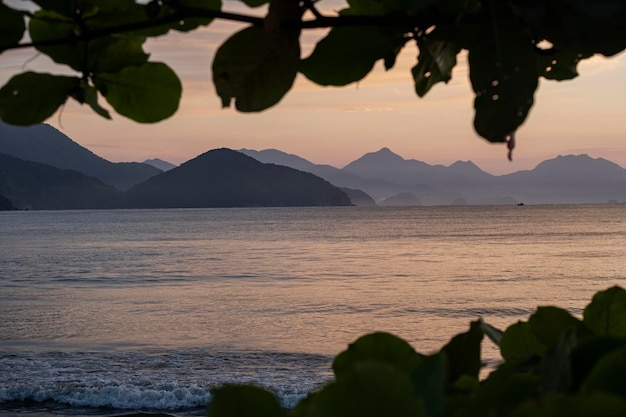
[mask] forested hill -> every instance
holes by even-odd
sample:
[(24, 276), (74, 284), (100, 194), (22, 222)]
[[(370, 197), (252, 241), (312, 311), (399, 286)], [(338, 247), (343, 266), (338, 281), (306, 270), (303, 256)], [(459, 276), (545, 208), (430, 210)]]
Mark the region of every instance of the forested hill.
[(209, 151), (169, 171), (160, 174), (134, 187), (126, 193), (126, 207), (162, 208), (189, 207), (243, 207), (266, 206), (334, 206), (351, 205), (351, 201), (343, 191), (317, 176), (290, 168), (272, 164), (264, 164), (252, 158), (230, 149), (223, 148)]
[(0, 153), (11, 155), (24, 160), (38, 162), (62, 169), (71, 169), (98, 178), (105, 183), (112, 185), (121, 190), (125, 190), (163, 171), (149, 164), (133, 162), (111, 162), (95, 154), (91, 151), (83, 147), (50, 125), (42, 124), (26, 127), (11, 126), (0, 121)]
[(87, 176), (76, 171), (59, 169), (45, 164), (24, 160), (0, 153), (0, 195), (10, 202), (11, 206), (20, 209), (87, 209), (119, 207), (121, 193), (112, 186), (105, 184), (97, 178)]

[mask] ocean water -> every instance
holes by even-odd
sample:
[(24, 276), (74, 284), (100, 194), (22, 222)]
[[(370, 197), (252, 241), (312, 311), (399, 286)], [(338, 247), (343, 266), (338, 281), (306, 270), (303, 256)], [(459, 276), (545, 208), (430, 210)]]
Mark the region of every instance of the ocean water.
[[(106, 416), (137, 412), (159, 412), (185, 416), (203, 415), (212, 388), (228, 382), (259, 384), (274, 390), (287, 408), (330, 379), (332, 358), (363, 333), (386, 330), (407, 340), (420, 352), (427, 353), (443, 346), (453, 335), (466, 330), (470, 321), (480, 317), (501, 328), (528, 317), (538, 305), (559, 305), (578, 315), (595, 292), (613, 285), (626, 285), (626, 205), (598, 205), (590, 206), (497, 206), (386, 208), (286, 208), (0, 212), (0, 414), (12, 416)], [(486, 340), (482, 349), (490, 365), (499, 360), (497, 349)]]

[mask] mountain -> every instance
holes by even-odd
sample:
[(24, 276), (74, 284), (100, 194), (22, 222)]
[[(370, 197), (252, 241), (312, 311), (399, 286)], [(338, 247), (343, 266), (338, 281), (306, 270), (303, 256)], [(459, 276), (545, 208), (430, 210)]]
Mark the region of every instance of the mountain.
[(626, 170), (614, 163), (601, 158), (595, 159), (585, 155), (560, 156), (543, 162), (533, 169), (500, 176), (494, 176), (482, 170), (471, 161), (458, 161), (447, 167), (442, 165), (432, 165), (416, 160), (406, 160), (385, 147), (376, 152), (368, 153), (340, 169), (325, 166), (322, 174), (318, 166), (294, 155), (283, 154), (279, 151), (246, 151), (253, 155), (261, 155), (265, 162), (296, 164), (302, 169), (314, 172), (338, 187), (362, 190), (380, 203), (388, 197), (405, 193), (414, 194), (423, 205), (473, 204), (562, 203), (604, 203), (608, 201), (626, 201)]
[(104, 159), (78, 144), (62, 133), (49, 125), (43, 124), (26, 127), (11, 126), (0, 121), (0, 153), (11, 155), (24, 160), (38, 162), (64, 169), (71, 169), (96, 178), (121, 190), (125, 190), (161, 172), (161, 170), (147, 164), (133, 162), (123, 163), (114, 163)]
[(340, 174), (342, 171), (329, 165), (318, 165), (296, 155), (290, 154), (274, 149), (269, 149), (258, 151), (243, 148), (238, 151), (263, 163), (273, 163), (273, 164), (285, 166), (306, 172), (309, 172), (326, 179)]
[(341, 188), (349, 197), (353, 205), (363, 207), (373, 207), (377, 206), (377, 205), (374, 199), (363, 191), (347, 188)]
[(351, 172), (363, 178), (373, 178), (385, 180), (397, 184), (411, 185), (420, 182), (420, 177), (427, 173), (432, 166), (420, 161), (414, 160), (405, 160), (400, 156), (394, 153), (388, 148), (382, 148), (379, 151), (365, 154), (360, 158), (346, 165), (342, 170)]
[(626, 170), (614, 163), (602, 158), (592, 158), (585, 154), (580, 155), (560, 155), (556, 158), (544, 161), (539, 164), (532, 170), (522, 171), (502, 176), (501, 183), (517, 196), (519, 201), (528, 201), (536, 203), (593, 203), (606, 202), (612, 200), (622, 202), (626, 201)]
[(391, 196), (378, 203), (382, 206), (421, 206), (422, 204), (418, 197), (413, 194), (408, 192), (404, 192), (396, 195)]
[(312, 174), (286, 167), (273, 164), (265, 164), (234, 150), (222, 148), (209, 151), (169, 171), (160, 174), (134, 187), (126, 193), (126, 207), (160, 208), (189, 207), (243, 207), (266, 206), (332, 206), (351, 205), (350, 199), (344, 192), (322, 179)]
[(172, 169), (176, 167), (176, 165), (160, 159), (158, 158), (154, 158), (152, 159), (148, 159), (142, 162), (144, 164), (150, 165), (164, 172)]
[(480, 185), (492, 183), (494, 176), (483, 171), (470, 161), (458, 161), (448, 167), (440, 165), (432, 165), (413, 159), (407, 160), (394, 153), (388, 148), (383, 148), (378, 151), (367, 154), (345, 166), (343, 170), (356, 174), (363, 178), (375, 178), (384, 180), (395, 184), (410, 185), (427, 184), (433, 186), (443, 185), (457, 187), (468, 184)]
[(11, 210), (15, 210), (16, 208), (9, 199), (5, 197), (2, 195), (0, 195), (0, 211)]
[(0, 195), (4, 196), (15, 207), (21, 209), (77, 209), (112, 208), (119, 205), (120, 192), (96, 178), (90, 177), (73, 170), (64, 170), (40, 163), (24, 160), (5, 154), (0, 154)]

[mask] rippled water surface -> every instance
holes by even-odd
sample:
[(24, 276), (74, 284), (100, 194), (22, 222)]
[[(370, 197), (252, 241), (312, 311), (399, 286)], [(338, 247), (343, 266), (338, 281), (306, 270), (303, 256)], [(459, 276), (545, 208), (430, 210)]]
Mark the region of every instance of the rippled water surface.
[[(254, 382), (274, 388), (287, 407), (328, 378), (331, 358), (362, 333), (381, 330), (398, 334), (424, 353), (439, 348), (478, 316), (501, 328), (527, 317), (537, 305), (557, 304), (578, 315), (595, 291), (626, 282), (626, 205), (604, 206), (528, 206), (389, 208), (313, 208), (18, 212), (0, 213), (0, 412), (38, 415), (63, 414), (105, 414), (125, 410), (168, 410), (178, 414), (201, 414), (211, 387), (227, 381)], [(485, 355), (492, 361), (499, 359), (494, 348), (485, 343)]]

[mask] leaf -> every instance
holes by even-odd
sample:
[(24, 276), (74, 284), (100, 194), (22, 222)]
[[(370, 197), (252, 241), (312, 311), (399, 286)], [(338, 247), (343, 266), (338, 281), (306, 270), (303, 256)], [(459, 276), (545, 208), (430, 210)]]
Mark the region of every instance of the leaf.
[(626, 343), (624, 339), (604, 336), (595, 336), (593, 337), (588, 337), (580, 341), (580, 342), (572, 352), (571, 357), (573, 381), (573, 389), (576, 390), (580, 387), (591, 371), (601, 359), (611, 352), (624, 347)]
[(228, 107), (234, 98), (237, 110), (244, 112), (254, 112), (264, 110), (278, 103), (290, 89), (296, 76), (300, 52), (297, 34), (290, 33), (279, 35), (270, 34), (261, 28), (253, 26), (245, 29), (232, 36), (220, 47), (215, 55), (213, 65), (213, 79), (217, 93), (221, 97), (223, 107)]
[(334, 372), (337, 377), (350, 373), (355, 367), (364, 362), (373, 362), (384, 363), (408, 374), (421, 362), (422, 358), (407, 342), (391, 334), (382, 332), (378, 332), (363, 336), (349, 346), (347, 350), (341, 353), (334, 359), (332, 367)]
[(431, 356), (427, 356), (423, 358), (419, 365), (411, 375), (411, 380), (417, 393), (422, 399), (427, 416), (432, 417), (440, 415), (444, 408), (445, 404), (445, 391), (447, 387), (448, 370), (446, 353), (439, 353)]
[(572, 79), (578, 76), (577, 66), (581, 59), (586, 58), (581, 54), (567, 51), (544, 54), (539, 54), (537, 58), (538, 72), (540, 75), (547, 79), (558, 81)]
[(424, 415), (419, 401), (413, 394), (413, 389), (408, 376), (403, 372), (393, 367), (379, 363), (365, 363), (358, 366), (350, 373), (328, 385), (311, 397), (306, 409), (300, 408), (298, 416), (303, 417), (379, 417), (385, 416), (404, 417), (420, 417)]
[(478, 320), (470, 323), (470, 328), (467, 332), (459, 334), (453, 337), (448, 344), (443, 347), (441, 351), (446, 353), (449, 366), (449, 377), (448, 382), (452, 384), (463, 375), (467, 375), (478, 378), (479, 373), (482, 366), (481, 357), (481, 344), (483, 337), (483, 333), (481, 329), (480, 323)]
[(342, 15), (395, 15), (401, 13), (410, 15), (414, 15), (426, 7), (436, 2), (436, 0), (348, 0), (349, 9), (342, 10)]
[(418, 58), (418, 63), (412, 70), (413, 77), (415, 82), (415, 90), (419, 97), (423, 97), (430, 89), (433, 85), (439, 82), (447, 83), (451, 78), (452, 74), (452, 70), (456, 64), (456, 57), (462, 48), (451, 42), (437, 40), (433, 41), (426, 39), (419, 39), (417, 43), (420, 51)]
[(25, 29), (25, 25), (23, 13), (13, 9), (2, 3), (0, 3), (0, 52), (4, 51), (7, 47), (17, 45), (24, 35)]
[(40, 6), (42, 10), (46, 10), (53, 11), (66, 16), (72, 16), (75, 10), (76, 4), (76, 0), (33, 0), (34, 3)]
[(464, 407), (464, 412), (459, 415), (464, 416), (507, 416), (511, 415), (511, 411), (520, 404), (529, 399), (537, 398), (539, 390), (539, 380), (537, 376), (527, 373), (522, 374), (518, 373), (518, 365), (517, 361), (513, 360), (502, 364), (494, 371), (490, 373), (486, 380), (482, 381), (480, 388), (468, 401)]
[(520, 321), (508, 327), (503, 334), (500, 340), (500, 349), (502, 357), (508, 361), (514, 359), (523, 359), (534, 355), (543, 356), (546, 350), (546, 346), (540, 342), (532, 332), (529, 323)]
[(396, 54), (406, 41), (402, 35), (388, 31), (384, 31), (375, 27), (337, 27), (330, 30), (328, 35), (317, 44), (312, 54), (301, 62), (300, 72), (316, 84), (326, 86), (343, 86), (361, 80), (371, 71), (377, 60), (388, 59), (389, 54)]
[(212, 396), (207, 409), (207, 417), (282, 417), (287, 415), (274, 394), (262, 388), (249, 385), (226, 385), (212, 391)]
[(574, 384), (571, 356), (573, 351), (578, 343), (579, 339), (576, 328), (571, 328), (561, 333), (559, 341), (554, 348), (549, 349), (541, 365), (542, 384), (541, 387), (543, 392), (548, 393), (568, 392)]
[(525, 120), (534, 100), (533, 96), (538, 84), (538, 77), (536, 65), (536, 56), (530, 46), (522, 46), (514, 44), (506, 45), (499, 49), (489, 44), (482, 46), (474, 46), (469, 52), (470, 78), (475, 95), (474, 106), (475, 110), (474, 127), (478, 134), (491, 142), (505, 142), (510, 135), (515, 132)]
[(515, 417), (621, 417), (626, 415), (626, 402), (619, 398), (607, 395), (577, 396), (555, 395), (547, 395), (538, 400), (530, 400), (520, 406), (512, 416)]
[(79, 86), (80, 81), (77, 77), (61, 76), (31, 72), (27, 72), (12, 77), (0, 90), (0, 119), (10, 124), (19, 125), (30, 125), (43, 122), (55, 112)]
[(54, 40), (68, 39), (68, 41), (58, 45), (38, 46), (37, 49), (52, 58), (55, 62), (67, 65), (74, 69), (85, 73), (98, 72), (115, 72), (125, 67), (141, 65), (147, 61), (148, 56), (143, 50), (144, 37), (136, 36), (111, 36), (101, 37), (87, 41), (71, 41), (76, 35), (82, 33), (81, 28), (73, 21), (53, 12), (38, 11), (29, 23), (29, 32), (34, 42), (44, 42)]
[(182, 86), (176, 74), (166, 65), (162, 63), (149, 63), (140, 66), (128, 67), (116, 73), (102, 73), (94, 74), (93, 79), (95, 86), (117, 112), (135, 121), (143, 123), (153, 123), (169, 117), (177, 111), (182, 91)]
[[(222, 2), (221, 0), (180, 0), (174, 3), (165, 3), (161, 8), (161, 17), (169, 15), (178, 12), (179, 9), (184, 12), (186, 8), (190, 8), (202, 10), (217, 11), (221, 10)], [(190, 17), (168, 25), (171, 29), (182, 32), (186, 32), (194, 30), (201, 26), (207, 26), (215, 19), (210, 17)]]
[(94, 112), (107, 119), (112, 119), (108, 111), (99, 105), (98, 100), (98, 92), (95, 87), (87, 84), (84, 88), (84, 102), (90, 106)]
[(589, 56), (598, 53), (608, 56), (615, 55), (626, 48), (626, 3), (622, 0), (583, 0), (579, 1), (563, 0), (552, 0), (554, 1), (540, 3), (532, 7), (521, 8), (523, 18), (530, 26), (533, 32), (540, 34), (542, 38), (549, 40), (557, 50), (568, 51)]
[(597, 335), (612, 336), (620, 338), (626, 338), (626, 290), (618, 286), (614, 286), (604, 291), (599, 292), (595, 294), (590, 304), (584, 309), (583, 318), (584, 324)]
[(528, 322), (532, 333), (540, 343), (549, 348), (555, 346), (560, 340), (563, 333), (568, 330), (581, 327), (582, 322), (572, 316), (565, 310), (557, 307), (549, 306), (543, 306), (537, 308), (536, 312), (530, 317)]
[(617, 395), (626, 400), (626, 384), (624, 380), (624, 375), (626, 375), (626, 351), (623, 346), (609, 353), (599, 360), (584, 382), (581, 390), (585, 393), (602, 392)]

